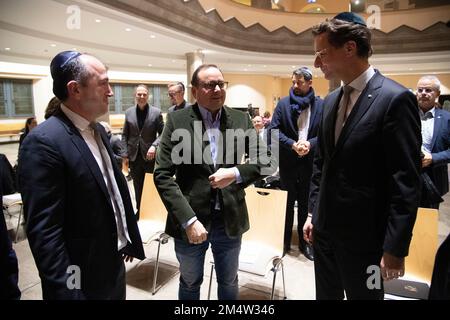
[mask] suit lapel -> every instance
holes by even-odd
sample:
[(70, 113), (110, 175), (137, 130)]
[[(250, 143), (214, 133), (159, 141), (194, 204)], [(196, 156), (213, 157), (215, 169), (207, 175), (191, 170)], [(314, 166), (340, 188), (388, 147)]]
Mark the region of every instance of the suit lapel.
[[(342, 87), (340, 90), (337, 90), (332, 93), (329, 99), (329, 103), (324, 102), (324, 127), (321, 131), (325, 133), (325, 143), (328, 150), (334, 151), (335, 147), (335, 125), (339, 103), (339, 102), (343, 93)], [(330, 104), (331, 108), (325, 107), (325, 106)]]
[(59, 116), (63, 123), (65, 124), (66, 128), (70, 135), (71, 140), (80, 153), (81, 156), (85, 162), (87, 167), (97, 182), (100, 188), (107, 198), (109, 199), (110, 197), (100, 169), (92, 153), (78, 130), (68, 118), (62, 112)]
[(336, 150), (338, 150), (349, 136), (355, 126), (360, 120), (370, 107), (374, 101), (375, 101), (384, 80), (384, 77), (377, 72), (373, 77), (368, 83), (360, 95), (353, 108), (343, 128), (336, 145)]
[(441, 131), (442, 121), (442, 117), (441, 110), (437, 108), (435, 108), (435, 113), (434, 124), (433, 133), (430, 150), (432, 151), (436, 142), (439, 132), (443, 132)]

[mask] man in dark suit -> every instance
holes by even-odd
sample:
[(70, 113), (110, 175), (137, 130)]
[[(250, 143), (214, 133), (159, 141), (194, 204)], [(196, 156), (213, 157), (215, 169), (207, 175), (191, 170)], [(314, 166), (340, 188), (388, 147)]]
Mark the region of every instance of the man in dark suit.
[(307, 218), (309, 190), (312, 172), (312, 166), (317, 138), (318, 125), (322, 114), (323, 100), (316, 96), (312, 84), (312, 72), (305, 66), (294, 71), (292, 75), (292, 85), (288, 95), (280, 100), (275, 109), (268, 130), (278, 129), (280, 150), (279, 169), (282, 189), (288, 192), (286, 211), (284, 241), (284, 250), (286, 254), (290, 250), (294, 217), (294, 204), (297, 200), (297, 228), (299, 239), (299, 249), (309, 261), (314, 259), (312, 247), (303, 239), (302, 228)]
[(341, 299), (345, 296), (349, 299), (383, 299), (383, 288), (380, 276), (385, 280), (401, 277), (404, 273), (404, 257), (407, 256), (420, 197), (420, 150), (421, 142), (419, 113), (416, 98), (408, 89), (382, 75), (370, 65), (368, 59), (371, 54), (371, 33), (362, 18), (352, 13), (342, 13), (333, 18), (313, 27), (314, 43), (316, 52), (315, 67), (320, 67), (326, 78), (340, 79), (345, 85), (331, 93), (324, 99), (324, 110), (319, 130), (311, 188), (309, 209), (313, 216), (307, 220), (304, 227), (305, 240), (313, 242), (315, 260), (316, 299)]
[(136, 87), (135, 92), (136, 105), (126, 110), (125, 117), (125, 121), (122, 136), (123, 145), (125, 146), (125, 155), (124, 159), (128, 162), (135, 191), (136, 204), (137, 210), (136, 216), (139, 221), (139, 212), (144, 181), (145, 173), (153, 173), (155, 161), (156, 150), (159, 143), (159, 136), (162, 132), (164, 125), (161, 110), (148, 104), (148, 86), (141, 84)]
[[(440, 94), (440, 80), (435, 76), (428, 75), (423, 77), (418, 81), (416, 94), (420, 110), (422, 129), (422, 150), (423, 154), (422, 165), (423, 174), (424, 179), (430, 179), (432, 185), (424, 184), (420, 205), (422, 207), (439, 209), (439, 196), (443, 196), (449, 191), (448, 172), (447, 165), (450, 161), (450, 113), (437, 107), (437, 100)], [(433, 190), (437, 190), (437, 197), (432, 196)]]
[(168, 110), (168, 114), (169, 113), (180, 110), (190, 105), (190, 104), (185, 101), (184, 97), (185, 91), (185, 87), (183, 83), (182, 82), (178, 82), (176, 83), (172, 83), (168, 85), (168, 94), (170, 101), (172, 105)]
[[(203, 280), (204, 262), (206, 251), (211, 243), (214, 258), (218, 284), (218, 299), (238, 299), (238, 280), (237, 273), (242, 234), (249, 229), (249, 222), (245, 199), (244, 188), (259, 178), (263, 172), (268, 161), (264, 145), (259, 139), (259, 150), (257, 135), (248, 116), (243, 113), (224, 106), (227, 84), (224, 80), (222, 72), (214, 65), (202, 65), (197, 68), (192, 77), (192, 93), (198, 103), (190, 107), (168, 114), (157, 155), (154, 177), (155, 184), (168, 212), (166, 232), (175, 238), (175, 250), (180, 266), (179, 300), (198, 300), (200, 296), (200, 287)], [(249, 164), (240, 164), (246, 150), (250, 156)]]
[(105, 131), (95, 120), (108, 111), (108, 98), (113, 95), (108, 79), (106, 67), (93, 56), (72, 51), (59, 52), (53, 59), (50, 66), (53, 81), (53, 92), (61, 101), (61, 110), (32, 131), (22, 145), (19, 160), (21, 164), (19, 173), (25, 212), (28, 216), (27, 236), (40, 276), (44, 299), (125, 299), (126, 294), (124, 258), (127, 262), (133, 257), (144, 259), (144, 253), (126, 181), (116, 164)]

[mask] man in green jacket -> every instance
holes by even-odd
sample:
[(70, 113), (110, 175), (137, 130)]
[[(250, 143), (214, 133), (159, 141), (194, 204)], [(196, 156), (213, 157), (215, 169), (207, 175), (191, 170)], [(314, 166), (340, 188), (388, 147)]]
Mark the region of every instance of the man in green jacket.
[[(245, 188), (263, 175), (270, 173), (269, 160), (264, 143), (259, 139), (248, 116), (244, 113), (224, 106), (227, 84), (220, 69), (214, 65), (201, 65), (194, 73), (192, 79), (192, 93), (198, 103), (190, 107), (168, 114), (157, 154), (154, 175), (155, 184), (168, 212), (166, 232), (175, 238), (175, 251), (180, 264), (180, 273), (179, 300), (198, 300), (200, 296), (200, 287), (203, 279), (205, 253), (211, 243), (218, 283), (218, 298), (227, 300), (238, 299), (238, 279), (237, 275), (242, 234), (249, 229), (249, 221), (245, 199)], [(241, 164), (245, 152), (250, 160)]]

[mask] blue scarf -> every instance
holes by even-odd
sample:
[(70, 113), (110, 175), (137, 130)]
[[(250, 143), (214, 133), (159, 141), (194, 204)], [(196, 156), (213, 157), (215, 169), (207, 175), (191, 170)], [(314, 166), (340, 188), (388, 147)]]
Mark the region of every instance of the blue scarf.
[(298, 117), (302, 111), (308, 108), (313, 103), (315, 98), (315, 94), (313, 88), (310, 88), (310, 91), (304, 96), (298, 96), (294, 94), (294, 90), (291, 86), (289, 93), (291, 110), (296, 117)]

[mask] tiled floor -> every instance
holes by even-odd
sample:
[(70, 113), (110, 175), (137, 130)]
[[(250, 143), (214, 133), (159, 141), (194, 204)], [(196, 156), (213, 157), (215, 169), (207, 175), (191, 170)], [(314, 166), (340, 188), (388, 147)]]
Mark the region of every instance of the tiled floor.
[[(157, 250), (157, 243), (153, 242), (145, 247), (147, 259), (143, 261), (135, 260), (127, 265), (127, 299), (140, 300), (176, 300), (178, 288), (178, 268), (173, 246), (173, 241), (169, 240), (167, 244), (161, 245), (160, 261), (157, 284), (164, 284), (153, 296), (152, 293), (154, 264)], [(309, 261), (295, 249), (284, 258), (284, 264), (286, 291), (287, 298), (291, 300), (310, 300), (315, 298), (313, 262)], [(22, 292), (22, 300), (36, 300), (42, 298), (40, 280), (28, 243), (24, 235), (23, 228), (19, 229), (19, 242), (13, 245), (19, 260), (19, 286)], [(240, 299), (245, 300), (249, 299), (256, 300), (269, 299), (272, 283), (272, 271), (265, 277), (258, 276), (247, 273), (239, 272)], [(450, 194), (446, 195), (445, 202), (441, 205), (439, 227), (439, 244), (450, 232)], [(205, 275), (201, 291), (201, 298), (206, 300), (208, 293), (208, 288), (210, 277), (210, 252), (205, 261)], [(2, 144), (0, 148), (0, 153), (4, 153), (13, 165), (17, 157), (17, 144)], [(275, 299), (283, 299), (281, 272), (277, 272)], [(6, 219), (13, 237), (17, 222), (16, 218)], [(217, 299), (215, 278), (213, 276), (211, 295), (211, 299)], [(132, 192), (132, 183), (128, 183)], [(299, 241), (295, 238), (294, 243)]]

